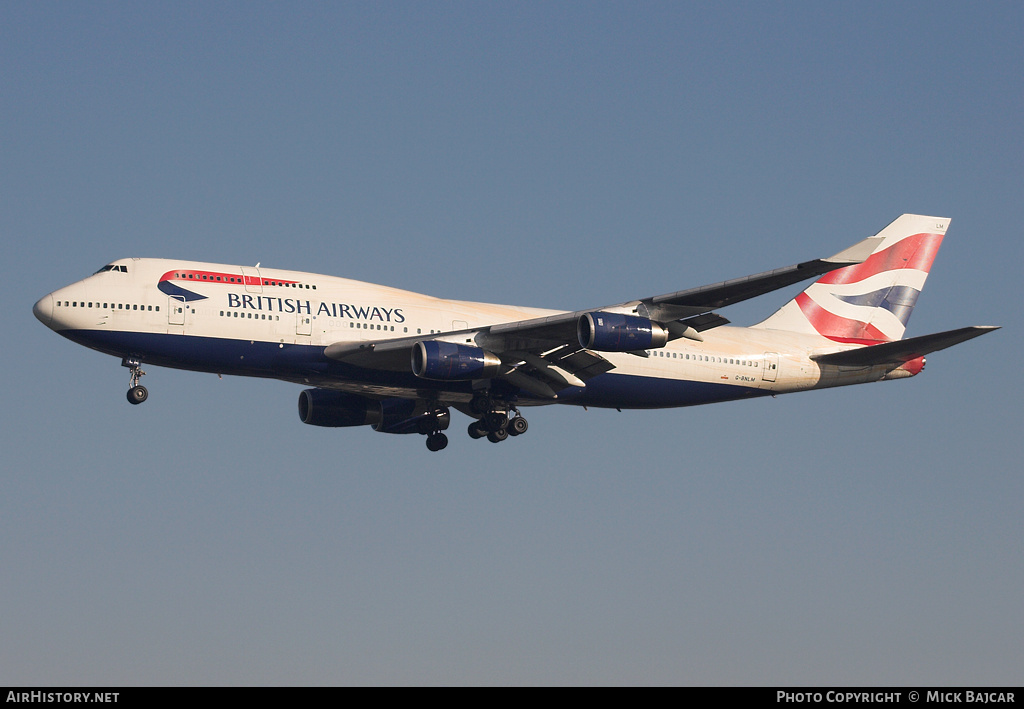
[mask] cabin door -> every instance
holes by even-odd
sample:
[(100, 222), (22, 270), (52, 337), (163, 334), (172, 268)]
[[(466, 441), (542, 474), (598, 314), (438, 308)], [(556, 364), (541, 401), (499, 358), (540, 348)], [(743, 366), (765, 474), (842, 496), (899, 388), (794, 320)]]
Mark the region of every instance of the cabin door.
[(184, 298), (180, 296), (168, 296), (168, 325), (184, 325), (185, 317), (185, 309), (186, 307)]
[(241, 269), (243, 276), (246, 292), (259, 294), (263, 292), (262, 281), (259, 270), (256, 268), (243, 266)]
[(764, 381), (772, 382), (776, 381), (779, 364), (779, 357), (778, 353), (770, 352), (765, 352), (763, 362), (762, 377)]

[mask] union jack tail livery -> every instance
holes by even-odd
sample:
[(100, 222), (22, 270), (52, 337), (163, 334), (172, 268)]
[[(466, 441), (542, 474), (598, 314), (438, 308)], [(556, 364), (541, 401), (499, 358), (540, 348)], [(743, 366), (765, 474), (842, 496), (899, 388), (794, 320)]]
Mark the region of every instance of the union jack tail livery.
[(757, 327), (820, 335), (836, 343), (870, 345), (900, 340), (950, 222), (948, 218), (904, 214), (891, 223), (876, 236), (879, 244), (864, 262), (827, 273)]

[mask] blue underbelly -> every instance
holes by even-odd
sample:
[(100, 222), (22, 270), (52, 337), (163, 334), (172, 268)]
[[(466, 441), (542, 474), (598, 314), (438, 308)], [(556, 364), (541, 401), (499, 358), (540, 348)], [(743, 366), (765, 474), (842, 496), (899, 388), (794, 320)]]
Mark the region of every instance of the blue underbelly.
[[(443, 398), (443, 392), (471, 394), (471, 382), (441, 382), (418, 378), (410, 371), (388, 371), (356, 367), (326, 358), (323, 346), (254, 341), (171, 334), (92, 330), (66, 330), (59, 333), (71, 340), (102, 352), (120, 357), (133, 357), (154, 365), (196, 371), (280, 379), (288, 381), (305, 382), (318, 386), (349, 382), (408, 389), (412, 392), (434, 391)], [(752, 387), (721, 383), (654, 378), (610, 372), (590, 379), (585, 388), (573, 387), (558, 392), (558, 400), (538, 399), (525, 392), (518, 392), (524, 403), (557, 403), (614, 408), (664, 408), (695, 405), (763, 396), (772, 392)]]

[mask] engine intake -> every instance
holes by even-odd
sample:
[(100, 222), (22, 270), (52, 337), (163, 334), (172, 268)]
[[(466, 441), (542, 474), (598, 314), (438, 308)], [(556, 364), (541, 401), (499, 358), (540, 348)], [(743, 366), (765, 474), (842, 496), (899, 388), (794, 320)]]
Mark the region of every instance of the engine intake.
[(416, 342), (413, 348), (411, 358), (412, 369), (416, 376), (426, 379), (446, 381), (455, 381), (493, 378), (499, 374), (501, 363), (500, 359), (494, 354), (477, 347), (432, 340)]
[(668, 344), (669, 332), (659, 324), (643, 317), (614, 313), (594, 312), (584, 314), (579, 318), (577, 327), (578, 337), (581, 346), (598, 351), (615, 352), (624, 352), (659, 348)]

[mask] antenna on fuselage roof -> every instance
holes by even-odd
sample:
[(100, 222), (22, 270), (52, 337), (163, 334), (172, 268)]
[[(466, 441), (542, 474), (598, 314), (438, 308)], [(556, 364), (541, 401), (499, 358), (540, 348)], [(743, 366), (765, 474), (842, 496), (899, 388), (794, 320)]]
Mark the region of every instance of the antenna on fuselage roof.
[(258, 262), (255, 266), (255, 268), (259, 268), (260, 266), (260, 262)]

